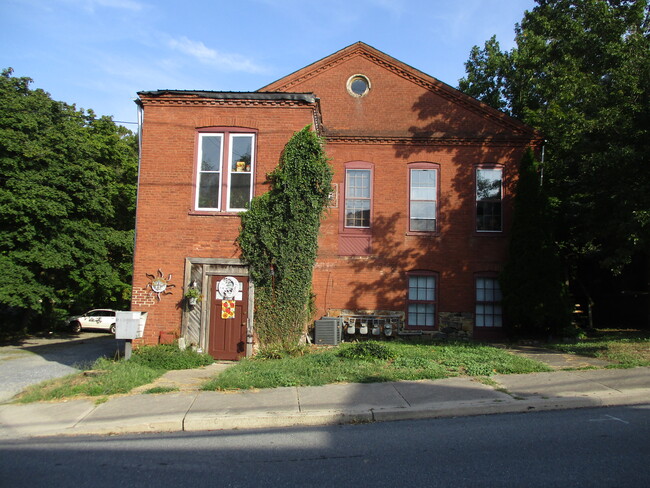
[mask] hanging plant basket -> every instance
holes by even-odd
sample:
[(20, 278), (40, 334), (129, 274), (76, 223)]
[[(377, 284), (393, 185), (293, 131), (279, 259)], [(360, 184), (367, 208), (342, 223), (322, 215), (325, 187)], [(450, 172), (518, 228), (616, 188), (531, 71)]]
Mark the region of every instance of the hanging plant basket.
[(188, 305), (191, 307), (195, 306), (201, 301), (202, 297), (201, 293), (199, 289), (194, 287), (189, 287), (184, 295)]

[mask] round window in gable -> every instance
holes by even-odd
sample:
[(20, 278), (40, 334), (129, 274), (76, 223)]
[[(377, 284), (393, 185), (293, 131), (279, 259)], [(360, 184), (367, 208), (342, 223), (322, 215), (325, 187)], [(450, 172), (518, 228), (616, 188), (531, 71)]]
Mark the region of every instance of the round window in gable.
[(366, 76), (359, 74), (351, 76), (348, 80), (347, 85), (347, 89), (350, 94), (355, 97), (362, 97), (366, 95), (369, 91), (371, 86), (369, 80)]

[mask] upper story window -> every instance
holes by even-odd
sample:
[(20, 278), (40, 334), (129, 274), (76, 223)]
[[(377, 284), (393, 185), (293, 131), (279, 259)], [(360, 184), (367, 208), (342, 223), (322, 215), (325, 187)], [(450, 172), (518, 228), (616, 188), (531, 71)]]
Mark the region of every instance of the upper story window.
[(410, 166), (409, 173), (409, 231), (414, 232), (435, 232), (437, 228), (438, 173), (437, 167), (430, 163), (417, 163)]
[(369, 92), (371, 87), (370, 81), (365, 75), (357, 74), (350, 77), (347, 82), (347, 89), (349, 94), (356, 98), (359, 98), (364, 96)]
[(195, 205), (196, 210), (219, 211), (231, 211), (236, 212), (245, 210), (253, 195), (253, 189), (255, 134), (225, 131), (219, 132), (199, 132), (198, 147), (197, 178)]
[(502, 232), (502, 169), (493, 167), (489, 168), (479, 167), (476, 171), (476, 231)]
[(345, 227), (350, 228), (370, 228), (371, 201), (371, 169), (346, 169), (346, 176), (345, 199)]
[(339, 207), (339, 244), (338, 253), (342, 256), (367, 256), (372, 254), (372, 229), (371, 224), (373, 217), (373, 178), (374, 164), (366, 161), (350, 161), (345, 163), (345, 168), (342, 197)]

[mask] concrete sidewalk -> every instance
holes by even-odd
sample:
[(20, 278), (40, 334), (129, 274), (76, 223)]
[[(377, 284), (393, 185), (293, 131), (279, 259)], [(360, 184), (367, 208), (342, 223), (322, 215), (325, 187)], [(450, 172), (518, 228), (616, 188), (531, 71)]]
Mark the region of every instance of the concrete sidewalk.
[(91, 400), (71, 400), (57, 403), (9, 404), (0, 405), (0, 438), (61, 435), (187, 431), (317, 425), (461, 416), (650, 403), (650, 367), (627, 369), (609, 369), (494, 376), (495, 386), (488, 386), (465, 376), (434, 381), (410, 381), (362, 384), (337, 384), (318, 387), (292, 387), (230, 393), (218, 392), (183, 391), (156, 395), (144, 394), (111, 397), (107, 402), (97, 405)]

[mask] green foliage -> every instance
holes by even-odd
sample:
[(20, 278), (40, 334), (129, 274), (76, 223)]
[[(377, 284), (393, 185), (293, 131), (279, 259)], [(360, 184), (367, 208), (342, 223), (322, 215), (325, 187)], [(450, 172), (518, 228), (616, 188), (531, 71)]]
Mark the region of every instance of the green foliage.
[(503, 374), (526, 373), (551, 370), (546, 366), (530, 359), (510, 354), (506, 351), (482, 344), (464, 343), (434, 343), (418, 344), (394, 342), (388, 346), (373, 341), (341, 345), (337, 348), (318, 349), (302, 356), (260, 361), (248, 359), (240, 361), (203, 386), (203, 390), (221, 390), (259, 388), (270, 388), (286, 386), (314, 386), (342, 382), (363, 383), (408, 380), (437, 379), (460, 375), (487, 376), (497, 373)]
[(261, 348), (254, 357), (255, 360), (280, 359), (288, 357), (298, 357), (306, 354), (308, 350), (308, 346), (302, 345), (285, 345), (271, 344)]
[(158, 387), (154, 387), (147, 390), (142, 393), (147, 394), (158, 394), (174, 392), (180, 391), (178, 387), (168, 387), (160, 386)]
[(132, 389), (138, 386), (150, 383), (165, 372), (161, 369), (154, 369), (147, 366), (130, 361), (113, 361), (101, 358), (93, 364), (93, 371), (71, 375), (61, 379), (52, 380), (30, 387), (18, 397), (18, 402), (25, 403), (54, 400), (78, 396), (98, 396), (128, 393)]
[(495, 35), (486, 42), (483, 50), (477, 46), (473, 47), (470, 53), (470, 58), (465, 64), (468, 77), (459, 80), (459, 89), (493, 107), (506, 112), (510, 112), (510, 101), (506, 92), (506, 83), (509, 64), (508, 54), (501, 51)]
[[(647, 0), (537, 0), (537, 6), (525, 14), (521, 24), (516, 27), (516, 47), (508, 52), (501, 52), (495, 38), (488, 40), (483, 49), (474, 48), (466, 65), (466, 76), (458, 85), (467, 93), (515, 116), (540, 130), (547, 140), (544, 184), (555, 207), (557, 237), (574, 278), (587, 293), (593, 293), (595, 265), (614, 275), (620, 274), (636, 255), (650, 261), (648, 250), (650, 245), (650, 173), (647, 168), (650, 134), (650, 11)], [(646, 277), (639, 282), (648, 283), (649, 266), (642, 270), (632, 270)]]
[(650, 331), (632, 330), (598, 330), (594, 337), (581, 337), (574, 343), (549, 344), (548, 347), (562, 352), (592, 357), (612, 362), (610, 367), (617, 368), (650, 367)]
[(396, 358), (394, 362), (394, 366), (400, 368), (421, 369), (431, 367), (432, 361), (426, 358), (418, 356), (412, 357), (407, 357), (401, 356)]
[(242, 215), (242, 227), (238, 240), (244, 260), (248, 263), (251, 277), (255, 284), (255, 327), (263, 346), (273, 345), (289, 348), (297, 344), (309, 317), (312, 272), (318, 248), (317, 243), (321, 217), (326, 207), (331, 191), (332, 172), (322, 147), (322, 142), (309, 126), (294, 134), (284, 149), (279, 165), (268, 177), (271, 187), (270, 191), (252, 200), (249, 210)]
[(390, 360), (395, 358), (395, 354), (386, 344), (369, 340), (368, 342), (360, 342), (354, 343), (348, 346), (346, 345), (342, 346), (338, 353), (339, 356), (347, 359), (362, 360)]
[(189, 300), (190, 299), (194, 299), (198, 300), (202, 299), (202, 295), (200, 290), (198, 288), (192, 287), (188, 287), (184, 294), (184, 297)]
[(540, 183), (538, 164), (529, 148), (524, 155), (520, 164), (514, 202), (514, 209), (508, 261), (500, 278), (507, 329), (511, 335), (529, 335), (546, 336), (550, 334), (557, 334), (570, 324), (570, 305), (558, 249), (553, 238), (549, 203), (543, 188)]
[[(149, 384), (169, 370), (191, 369), (209, 365), (214, 362), (213, 358), (207, 354), (198, 353), (189, 349), (182, 351), (175, 345), (159, 345), (155, 346), (145, 346), (136, 350), (130, 360), (121, 360), (115, 361), (104, 358), (100, 358), (88, 367), (88, 371), (53, 380), (47, 381), (29, 388), (18, 397), (20, 403), (54, 400), (78, 396), (97, 396), (121, 394), (127, 393), (139, 386)], [(161, 393), (178, 390), (174, 388), (154, 387), (144, 393)]]
[(96, 118), (91, 111), (77, 110), (74, 106), (52, 100), (49, 94), (40, 89), (30, 90), (30, 78), (14, 78), (10, 69), (2, 71), (0, 81), (0, 266), (4, 271), (0, 285), (0, 320), (4, 327), (24, 328), (54, 323), (69, 314), (100, 306), (119, 308), (128, 304), (130, 293), (137, 170), (137, 139), (131, 132), (117, 125), (108, 117)]
[(191, 369), (209, 365), (213, 363), (214, 359), (209, 355), (204, 353), (199, 353), (190, 349), (180, 350), (177, 345), (170, 344), (168, 345), (144, 346), (136, 350), (130, 361), (153, 369), (172, 370)]

